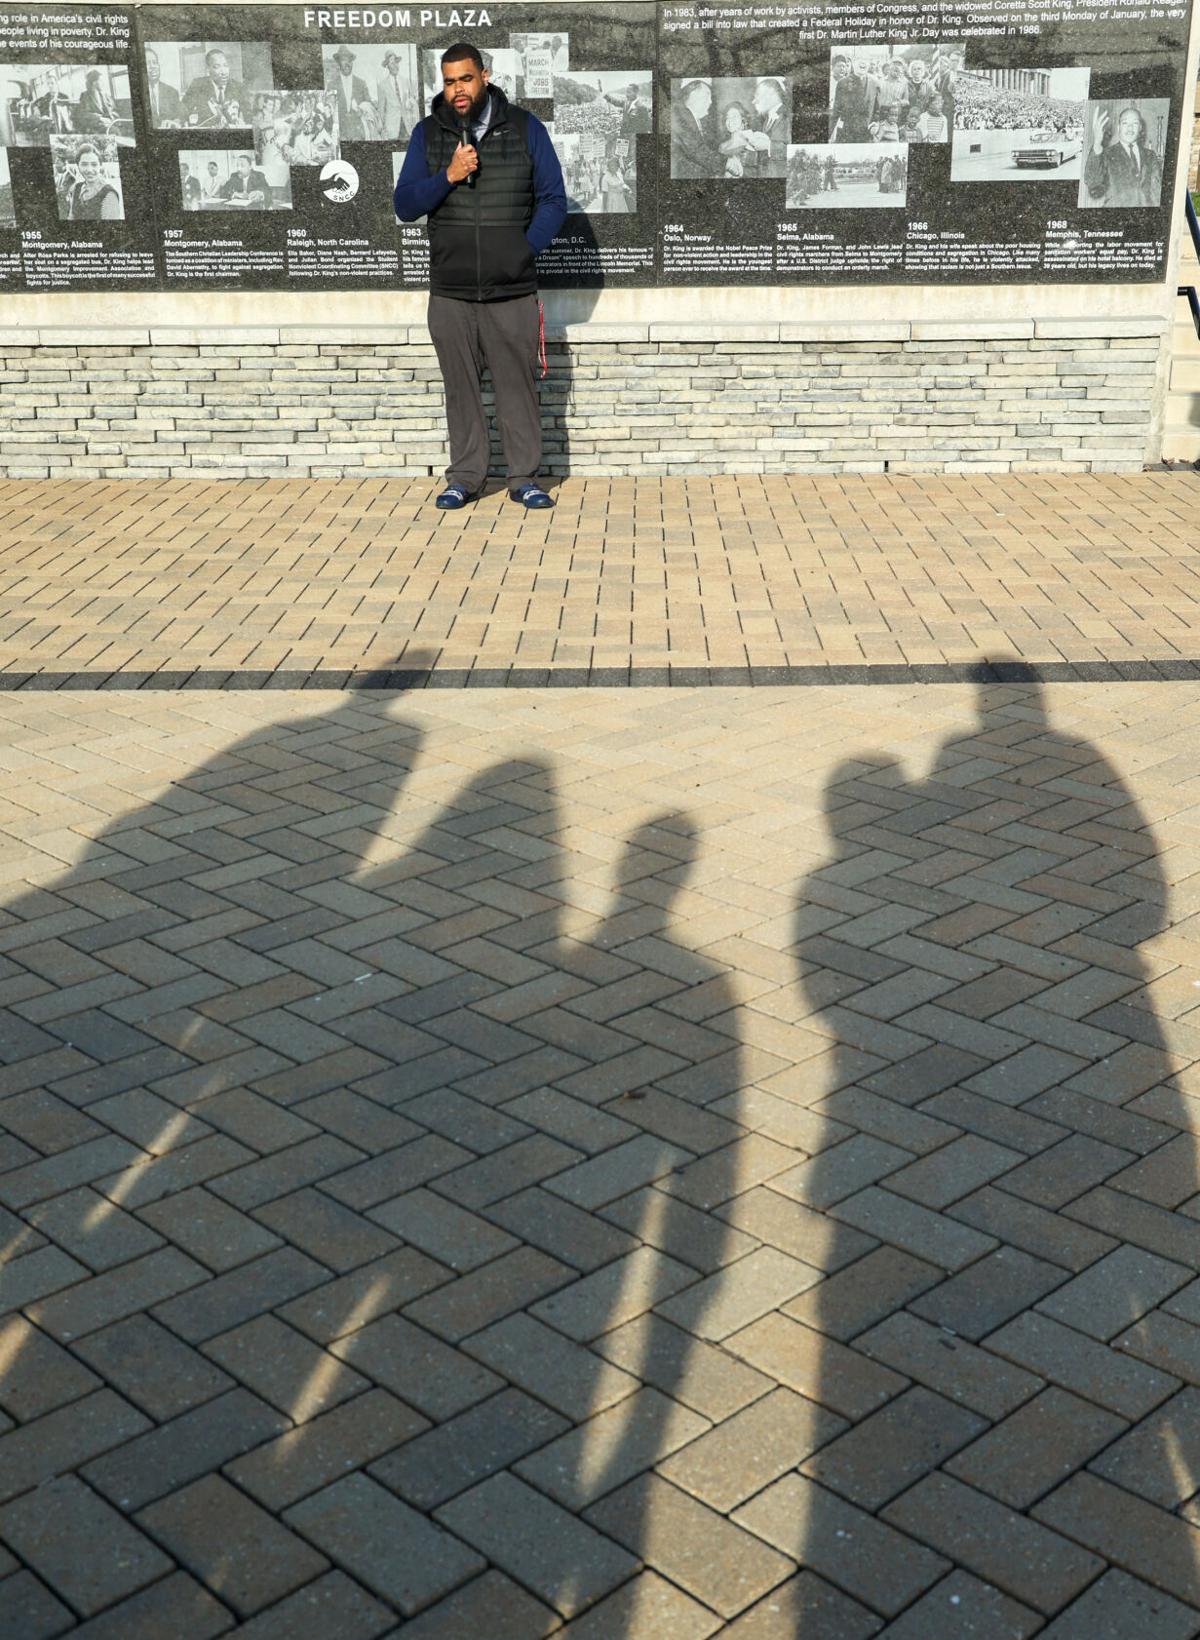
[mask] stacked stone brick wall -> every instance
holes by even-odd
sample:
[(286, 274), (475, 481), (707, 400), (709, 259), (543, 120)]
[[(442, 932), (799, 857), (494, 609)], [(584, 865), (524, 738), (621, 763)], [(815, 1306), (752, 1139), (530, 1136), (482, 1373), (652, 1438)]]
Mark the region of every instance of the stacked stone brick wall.
[[(1164, 322), (1150, 319), (1011, 321), (990, 324), (577, 325), (550, 335), (550, 372), (542, 387), (548, 474), (818, 471), (1135, 470), (1149, 459), (1150, 413)], [(440, 380), (424, 328), (373, 329), (0, 331), (0, 475), (9, 476), (185, 477), (423, 475), (441, 472), (445, 459)]]

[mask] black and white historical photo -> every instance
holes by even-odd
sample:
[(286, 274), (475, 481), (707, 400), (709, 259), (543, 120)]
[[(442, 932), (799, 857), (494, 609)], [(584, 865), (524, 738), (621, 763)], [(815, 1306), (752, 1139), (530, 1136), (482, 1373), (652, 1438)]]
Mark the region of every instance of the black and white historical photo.
[(568, 74), (569, 68), (569, 37), (565, 30), (557, 33), (515, 33), (509, 36), (509, 47), (517, 53), (518, 63), (519, 93), (522, 98), (549, 100), (554, 97), (554, 77)]
[(124, 221), (126, 213), (120, 166), (120, 146), (113, 137), (57, 135), (49, 140), (59, 220), (70, 222)]
[(852, 209), (904, 208), (907, 198), (909, 145), (885, 141), (863, 144), (795, 144), (788, 147), (785, 203), (788, 209), (846, 210)]
[(636, 144), (632, 139), (584, 130), (563, 130), (557, 120), (546, 127), (562, 168), (569, 212), (602, 215), (631, 213), (637, 211), (637, 165)]
[(1029, 66), (998, 69), (961, 69), (956, 80), (955, 128), (952, 136), (951, 181), (1079, 181), (1090, 72), (1088, 67)]
[(1161, 201), (1170, 104), (1169, 98), (1147, 98), (1139, 99), (1097, 99), (1088, 104), (1085, 137), (1086, 144), (1078, 201), (1080, 207), (1099, 208), (1158, 207)]
[(0, 147), (0, 229), (13, 229), (16, 225), (15, 207), (7, 148)]
[(964, 60), (963, 46), (927, 42), (907, 45), (877, 44), (849, 50), (835, 48), (831, 51), (829, 93), (829, 141), (854, 142), (946, 143), (952, 130), (956, 81)]
[(128, 70), (124, 65), (0, 63), (5, 128), (0, 134), (6, 144), (21, 147), (47, 147), (55, 136), (86, 135), (108, 138), (127, 146), (135, 143)]
[(160, 129), (183, 128), (206, 130), (247, 129), (252, 124), (252, 105), (255, 94), (273, 89), (270, 46), (260, 42), (151, 41), (144, 48), (148, 103), (152, 125)]
[(336, 102), (337, 123), (341, 142), (406, 140), (420, 118), (415, 47), (410, 44), (337, 44), (323, 48), (325, 86)]
[(293, 166), (320, 166), (340, 155), (337, 100), (334, 94), (323, 89), (259, 93), (252, 101), (252, 120), (255, 160), (270, 182), (274, 181), (273, 172), (277, 175)]
[(757, 77), (725, 77), (672, 80), (671, 97), (671, 178), (740, 179), (784, 178), (787, 173), (787, 152), (792, 136), (792, 83), (790, 78), (765, 76)]
[(290, 176), (286, 169), (273, 180), (257, 162), (252, 151), (225, 148), (214, 150), (182, 149), (178, 155), (181, 198), (185, 209), (195, 211), (267, 211), (292, 208)]

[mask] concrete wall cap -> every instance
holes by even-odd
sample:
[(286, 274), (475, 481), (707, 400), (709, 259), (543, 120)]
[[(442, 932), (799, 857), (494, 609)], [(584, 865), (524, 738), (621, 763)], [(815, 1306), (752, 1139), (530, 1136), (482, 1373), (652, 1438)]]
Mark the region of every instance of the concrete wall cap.
[[(277, 346), (281, 339), (278, 327), (246, 326), (152, 326), (149, 335), (149, 342), (151, 346), (195, 345), (202, 346), (263, 345)], [(98, 331), (97, 336), (101, 337), (106, 333)]]
[(913, 340), (1016, 340), (1031, 339), (1034, 335), (1034, 320), (998, 320), (980, 319), (972, 321), (920, 321), (912, 323), (911, 332)]
[(752, 323), (654, 322), (649, 325), (649, 339), (653, 341), (703, 341), (708, 342), (737, 341), (752, 342), (757, 341), (770, 342), (779, 340), (779, 323)]
[(147, 346), (151, 343), (149, 328), (89, 326), (90, 327), (41, 327), (38, 332), (40, 344), (46, 346), (81, 347), (132, 347)]
[(912, 327), (908, 321), (865, 320), (861, 321), (835, 321), (783, 322), (779, 327), (780, 340), (793, 342), (844, 342), (905, 341), (910, 338)]
[(1165, 315), (1153, 314), (1140, 317), (1119, 318), (1107, 317), (1068, 319), (1040, 319), (1035, 321), (1035, 335), (1040, 338), (1051, 339), (1159, 336), (1167, 326), (1168, 321)]

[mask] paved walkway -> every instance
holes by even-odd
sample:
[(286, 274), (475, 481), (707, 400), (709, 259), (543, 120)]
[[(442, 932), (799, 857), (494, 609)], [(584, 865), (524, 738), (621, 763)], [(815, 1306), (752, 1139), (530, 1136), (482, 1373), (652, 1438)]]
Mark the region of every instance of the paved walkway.
[[(1050, 606), (1094, 607), (1105, 632), (1139, 636), (1132, 674), (1171, 630), (1177, 656), (1192, 659), (1189, 538), (1197, 481), (1149, 478), (978, 483), (823, 488), (835, 549), (795, 536), (818, 493), (795, 487), (789, 528), (763, 485), (623, 488), (609, 519), (427, 521), (404, 486), (311, 486), (285, 486), (7, 487), (19, 536), (3, 549), (9, 670), (71, 669), (84, 687), (0, 693), (0, 1631), (6, 1639), (200, 1640), (235, 1630), (253, 1640), (705, 1640), (1132, 1640), (1189, 1640), (1200, 1627), (1200, 682), (908, 682), (818, 688), (106, 689), (114, 653), (82, 648), (87, 629), (145, 624), (129, 669), (219, 667), (243, 602), (246, 663), (355, 667), (341, 612), (309, 650), (275, 631), (287, 603), (372, 599), (385, 560), (398, 581), (435, 542), (447, 572), (417, 600), (389, 593), (388, 654), (418, 669), (501, 665), (497, 619), (470, 650), (449, 647), (452, 576), (521, 574), (569, 635), (597, 619), (596, 583), (643, 587), (639, 521), (656, 509), (645, 648), (636, 608), (629, 658), (652, 667), (679, 587), (696, 613), (776, 608), (786, 579), (824, 641), (826, 608), (858, 642), (899, 617), (874, 577), (949, 599), (951, 572), (988, 618), (938, 651), (947, 662), (1027, 653), (1021, 589), (992, 538), (968, 567), (936, 529), (906, 547), (900, 507), (996, 509), (1006, 486), (1028, 586), (1058, 565)], [(1111, 646), (1078, 623), (1039, 658), (1104, 659)], [(740, 664), (768, 668), (775, 639), (742, 628)], [(185, 612), (228, 582), (222, 621)], [(43, 604), (31, 631), (15, 601), (22, 584)], [(438, 608), (442, 647), (416, 617)]]
[(0, 482), (6, 546), (0, 569), (0, 670), (57, 672), (357, 668), (389, 664), (415, 645), (443, 669), (669, 668), (967, 662), (994, 647), (1037, 662), (1195, 658), (1200, 652), (1200, 574), (1194, 554), (1200, 475), (1162, 472), (1130, 476), (588, 480), (565, 481), (554, 513), (528, 517), (497, 491), (464, 515), (433, 512), (426, 481), (74, 483)]

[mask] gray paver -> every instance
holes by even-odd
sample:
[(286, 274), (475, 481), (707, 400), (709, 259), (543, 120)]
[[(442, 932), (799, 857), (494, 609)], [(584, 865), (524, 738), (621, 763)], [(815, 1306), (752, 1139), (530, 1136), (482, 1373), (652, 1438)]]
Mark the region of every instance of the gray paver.
[(338, 1481), (286, 1511), (284, 1519), (367, 1587), (393, 1603), (408, 1617), (484, 1569), (484, 1560), (460, 1539), (437, 1526), (366, 1475), (358, 1474)]
[(1200, 1612), (1175, 1600), (1169, 1595), (1119, 1570), (1108, 1571), (1041, 1632), (1043, 1640), (1125, 1640), (1128, 1636), (1137, 1635), (1145, 1640), (1191, 1640), (1200, 1630)]
[(209, 1640), (234, 1628), (235, 1618), (229, 1610), (185, 1572), (177, 1571), (170, 1576), (137, 1593), (78, 1627), (73, 1633), (80, 1640)]
[(502, 1385), (495, 1375), (461, 1352), (399, 1316), (389, 1314), (330, 1344), (332, 1353), (435, 1420), (450, 1417)]
[(143, 1312), (87, 1336), (74, 1346), (76, 1352), (110, 1383), (157, 1421), (164, 1422), (234, 1386), (232, 1378)]
[(470, 1408), (371, 1465), (369, 1473), (418, 1509), (430, 1510), (557, 1438), (567, 1427), (567, 1421), (519, 1390), (508, 1389)]
[(492, 1477), (441, 1508), (436, 1517), (567, 1618), (587, 1608), (638, 1570), (639, 1560), (511, 1474)]
[(320, 1577), (238, 1627), (243, 1640), (332, 1640), (371, 1640), (394, 1627), (396, 1614), (336, 1569)]
[(580, 1421), (636, 1391), (639, 1379), (585, 1347), (574, 1342), (527, 1314), (514, 1315), (471, 1338), (465, 1344), (466, 1352), (573, 1420)]
[(513, 1465), (517, 1474), (568, 1508), (578, 1511), (707, 1431), (708, 1421), (651, 1387), (644, 1387)]
[(883, 1519), (911, 1533), (1018, 1600), (1045, 1614), (1053, 1614), (1078, 1594), (1103, 1570), (1103, 1562), (1073, 1542), (944, 1474), (928, 1476), (883, 1511)]
[[(83, 1468), (84, 1478), (123, 1510), (136, 1510), (216, 1468), (223, 1463), (282, 1432), (288, 1420), (244, 1390), (236, 1388), (140, 1436)], [(145, 1429), (144, 1419), (137, 1427)]]
[(266, 1508), (280, 1510), (409, 1440), (429, 1427), (427, 1419), (384, 1390), (374, 1389), (294, 1429), (290, 1429), (224, 1466), (228, 1476)]
[(153, 1543), (74, 1476), (62, 1476), (35, 1488), (0, 1510), (0, 1534), (58, 1595), (86, 1617), (125, 1597), (171, 1570), (171, 1562)]
[(949, 1569), (948, 1562), (923, 1545), (799, 1475), (789, 1475), (780, 1479), (735, 1513), (732, 1519), (885, 1616), (893, 1616), (909, 1604)]
[(148, 1428), (148, 1419), (109, 1389), (103, 1388), (50, 1412), (0, 1436), (0, 1502), (121, 1445)]
[(908, 1390), (800, 1463), (800, 1471), (868, 1510), (875, 1511), (984, 1430), (986, 1420), (919, 1386)]
[(0, 1321), (0, 1406), (20, 1422), (25, 1422), (100, 1387), (95, 1374), (21, 1316), (14, 1315)]
[(489, 1570), (405, 1624), (406, 1640), (462, 1640), (466, 1637), (487, 1634), (490, 1640), (540, 1640), (561, 1628), (561, 1618), (500, 1572)]
[(216, 1596), (243, 1617), (254, 1614), (322, 1572), (328, 1564), (323, 1557), (220, 1477), (211, 1474), (139, 1512), (137, 1521), (153, 1533)]

